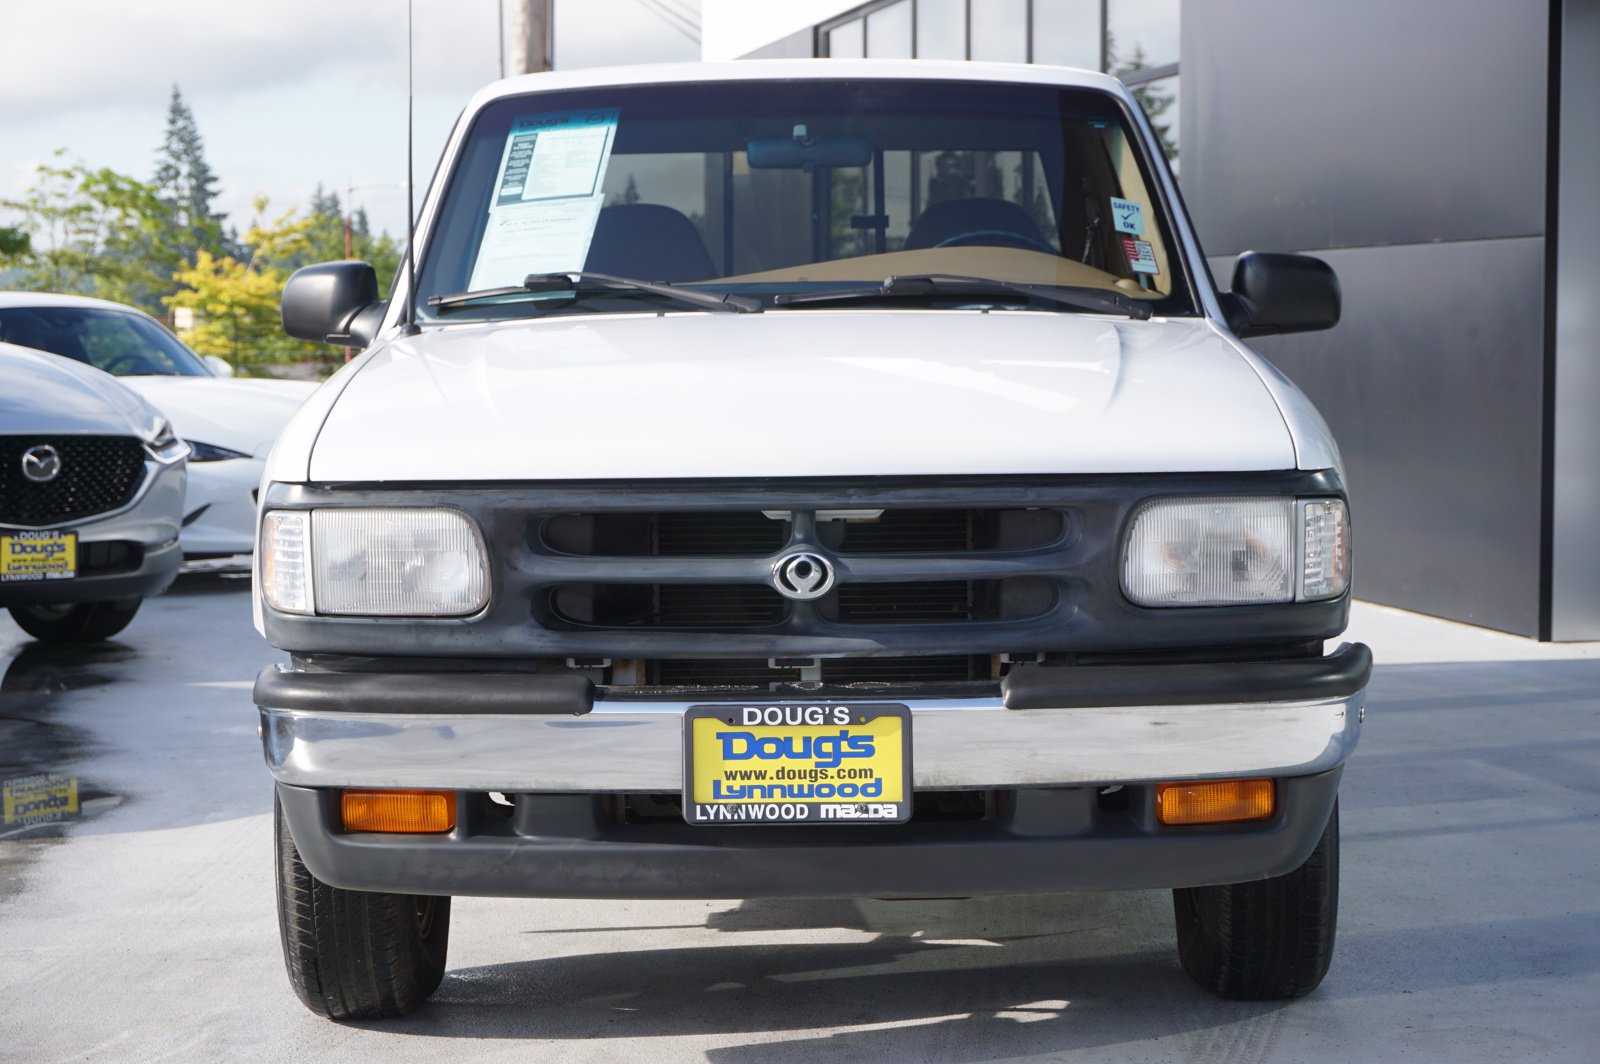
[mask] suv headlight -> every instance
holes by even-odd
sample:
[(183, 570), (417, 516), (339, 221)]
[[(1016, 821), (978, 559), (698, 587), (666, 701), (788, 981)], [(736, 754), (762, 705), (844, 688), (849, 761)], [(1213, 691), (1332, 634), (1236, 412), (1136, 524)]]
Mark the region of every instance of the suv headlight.
[(486, 552), (477, 526), (462, 512), (439, 508), (328, 508), (308, 511), (270, 511), (263, 518), (260, 565), (263, 595), (268, 605), (280, 611), (309, 614), (443, 617), (471, 615), (488, 603), (489, 587)]
[(1350, 556), (1347, 506), (1341, 499), (1206, 497), (1156, 500), (1143, 505), (1135, 514), (1128, 534), (1122, 569), (1123, 591), (1133, 603), (1151, 607), (1206, 606), (1288, 602), (1338, 597), (1349, 586)]

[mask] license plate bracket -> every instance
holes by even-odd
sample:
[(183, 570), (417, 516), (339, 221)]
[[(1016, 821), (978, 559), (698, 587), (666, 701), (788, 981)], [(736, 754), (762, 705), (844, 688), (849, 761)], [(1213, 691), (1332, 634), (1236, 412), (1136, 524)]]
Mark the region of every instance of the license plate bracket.
[(0, 582), (70, 579), (76, 576), (78, 565), (77, 534), (73, 532), (45, 531), (32, 531), (0, 535)]
[(911, 711), (902, 703), (808, 703), (724, 704), (690, 706), (684, 715), (683, 736), (684, 763), (683, 816), (688, 823), (700, 825), (903, 823), (910, 819), (912, 802)]

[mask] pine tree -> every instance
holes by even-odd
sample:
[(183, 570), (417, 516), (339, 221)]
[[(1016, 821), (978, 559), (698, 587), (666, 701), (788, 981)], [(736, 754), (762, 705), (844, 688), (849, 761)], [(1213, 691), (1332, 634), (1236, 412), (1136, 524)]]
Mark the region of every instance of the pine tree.
[(173, 85), (164, 140), (157, 152), (158, 163), (153, 183), (172, 215), (174, 230), (174, 249), (185, 263), (193, 263), (198, 250), (205, 249), (219, 255), (230, 252), (223, 228), (224, 216), (213, 209), (218, 194), (216, 176), (205, 159), (203, 142), (193, 115), (178, 86)]

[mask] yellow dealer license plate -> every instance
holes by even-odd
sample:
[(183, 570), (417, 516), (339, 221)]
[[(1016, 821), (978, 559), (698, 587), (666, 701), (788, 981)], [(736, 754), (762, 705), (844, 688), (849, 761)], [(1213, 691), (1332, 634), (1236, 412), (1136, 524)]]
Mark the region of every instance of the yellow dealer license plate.
[(688, 708), (684, 720), (684, 819), (692, 824), (902, 823), (911, 816), (911, 713), (904, 704), (797, 704), (769, 705), (701, 705)]
[(77, 573), (77, 539), (75, 533), (50, 532), (21, 532), (0, 537), (0, 581), (24, 581), (72, 578)]

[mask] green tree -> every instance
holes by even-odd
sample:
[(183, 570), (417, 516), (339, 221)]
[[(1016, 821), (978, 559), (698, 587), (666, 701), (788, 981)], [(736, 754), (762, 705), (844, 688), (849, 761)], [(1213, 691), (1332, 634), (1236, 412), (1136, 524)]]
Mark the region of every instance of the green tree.
[[(347, 255), (345, 239), (346, 216), (337, 191), (326, 190), (319, 183), (311, 199), (304, 243), (296, 246), (292, 254), (270, 264), (289, 272), (309, 264), (346, 259)], [(350, 239), (349, 257), (371, 263), (379, 277), (380, 295), (385, 295), (399, 266), (401, 254), (401, 243), (387, 234), (373, 234), (365, 209), (357, 209), (349, 215)]]
[[(1157, 136), (1168, 159), (1175, 162), (1179, 156), (1179, 146), (1172, 130), (1172, 121), (1167, 116), (1178, 100), (1175, 93), (1158, 88), (1156, 82), (1147, 82), (1131, 88), (1130, 92), (1143, 108)], [(1108, 69), (1112, 75), (1122, 78), (1148, 67), (1147, 57), (1141, 44), (1136, 43), (1131, 58), (1125, 61), (1118, 58), (1114, 38), (1107, 34)]]
[(194, 263), (197, 251), (204, 248), (218, 255), (231, 251), (224, 229), (225, 216), (215, 211), (217, 178), (205, 158), (203, 141), (191, 110), (183, 98), (178, 86), (174, 84), (168, 110), (166, 129), (161, 147), (157, 151), (157, 165), (153, 182), (171, 215), (175, 236), (175, 250), (181, 263)]
[(169, 215), (152, 186), (107, 168), (91, 169), (81, 162), (67, 163), (58, 150), (55, 163), (37, 166), (33, 185), (18, 199), (0, 200), (0, 207), (14, 212), (18, 218), (4, 258), (18, 269), (21, 286), (30, 290), (82, 293), (159, 309), (158, 293), (170, 292), (172, 261), (165, 249), (170, 237)]
[[(180, 269), (173, 278), (182, 288), (164, 301), (170, 308), (185, 307), (195, 311), (195, 325), (179, 334), (198, 353), (223, 357), (239, 372), (270, 363), (335, 360), (333, 349), (289, 338), (281, 329), (279, 310), (283, 286), (290, 271), (287, 265), (307, 254), (314, 217), (297, 218), (292, 210), (269, 222), (258, 221), (244, 234), (243, 243), (250, 252), (244, 260), (199, 249), (193, 264)], [(254, 203), (258, 215), (265, 215), (268, 204), (263, 196)]]
[(19, 228), (0, 225), (0, 265), (23, 259), (31, 253), (31, 239), (28, 233)]

